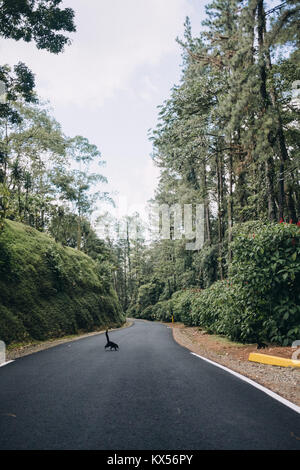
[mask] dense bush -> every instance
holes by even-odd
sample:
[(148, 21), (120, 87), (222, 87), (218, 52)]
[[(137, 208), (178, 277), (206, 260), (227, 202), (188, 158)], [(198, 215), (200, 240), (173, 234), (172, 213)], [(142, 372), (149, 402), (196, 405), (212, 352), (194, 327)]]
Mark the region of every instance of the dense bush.
[(198, 273), (198, 277), (201, 283), (201, 287), (205, 288), (209, 287), (212, 283), (216, 281), (218, 276), (218, 246), (216, 245), (208, 246), (210, 245), (204, 245), (202, 249), (195, 255), (193, 263)]
[[(233, 245), (233, 261), (229, 271), (232, 284), (238, 291), (233, 293), (234, 305), (239, 305), (242, 310), (244, 327), (240, 334), (244, 340), (255, 339), (257, 335), (268, 340), (285, 345), (289, 344), (295, 339), (300, 339), (300, 230), (298, 225), (284, 223), (276, 224), (251, 223), (248, 222), (235, 229)], [(239, 315), (235, 308), (234, 315)], [(236, 317), (232, 320), (236, 323)]]
[(0, 339), (8, 343), (19, 341), (42, 340), (76, 333), (80, 330), (87, 331), (103, 326), (123, 324), (124, 320), (115, 291), (108, 286), (107, 279), (103, 280), (99, 274), (99, 266), (89, 257), (83, 253), (71, 248), (64, 248), (49, 237), (27, 226), (11, 221), (6, 221), (4, 230), (0, 233)]
[(192, 302), (194, 298), (195, 291), (186, 289), (186, 290), (176, 292), (172, 297), (172, 303), (174, 318), (175, 321), (179, 321), (183, 322), (187, 325), (191, 325), (193, 322), (191, 313), (192, 311)]
[(160, 301), (155, 304), (152, 308), (152, 318), (153, 320), (164, 321), (171, 321), (172, 319), (173, 309), (172, 304), (173, 304), (171, 299), (168, 300)]
[(197, 325), (205, 328), (211, 332), (224, 335), (235, 341), (246, 342), (270, 341), (278, 344), (287, 345), (300, 338), (300, 233), (299, 226), (288, 224), (282, 224), (255, 222), (248, 222), (234, 228), (234, 240), (232, 244), (233, 258), (229, 271), (229, 278), (225, 281), (218, 281), (205, 290), (198, 292), (194, 289), (180, 291), (172, 295), (172, 307), (175, 319), (189, 325)]
[[(139, 287), (136, 302), (132, 303), (128, 308), (126, 313), (128, 317), (134, 317), (151, 320), (158, 319), (157, 315), (162, 317), (166, 313), (158, 313), (160, 308), (160, 298), (163, 293), (163, 284), (157, 279), (153, 278), (150, 282), (143, 285)], [(156, 308), (156, 311), (153, 311), (154, 307)]]

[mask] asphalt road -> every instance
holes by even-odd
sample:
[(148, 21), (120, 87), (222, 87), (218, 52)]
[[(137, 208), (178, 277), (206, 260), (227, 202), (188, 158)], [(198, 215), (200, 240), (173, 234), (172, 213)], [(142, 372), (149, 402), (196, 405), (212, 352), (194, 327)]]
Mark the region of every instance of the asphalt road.
[(136, 321), (132, 327), (111, 332), (110, 339), (120, 345), (118, 352), (105, 350), (105, 335), (98, 335), (67, 343), (18, 359), (0, 369), (0, 449), (69, 449), (136, 450), (287, 449), (300, 449), (300, 415), (261, 391), (225, 371), (194, 356), (186, 349), (174, 342), (171, 330), (161, 324)]

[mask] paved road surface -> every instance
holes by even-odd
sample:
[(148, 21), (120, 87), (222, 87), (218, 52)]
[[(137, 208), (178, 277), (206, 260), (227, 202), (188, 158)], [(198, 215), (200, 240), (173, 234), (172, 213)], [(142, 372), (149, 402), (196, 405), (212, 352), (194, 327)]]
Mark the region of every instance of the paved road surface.
[(186, 349), (174, 342), (171, 330), (161, 324), (136, 321), (132, 327), (112, 332), (109, 337), (120, 345), (119, 352), (104, 350), (105, 335), (98, 335), (67, 343), (18, 359), (0, 369), (0, 449), (71, 449), (146, 450), (275, 449), (300, 449), (300, 415), (259, 390), (225, 371), (194, 356)]

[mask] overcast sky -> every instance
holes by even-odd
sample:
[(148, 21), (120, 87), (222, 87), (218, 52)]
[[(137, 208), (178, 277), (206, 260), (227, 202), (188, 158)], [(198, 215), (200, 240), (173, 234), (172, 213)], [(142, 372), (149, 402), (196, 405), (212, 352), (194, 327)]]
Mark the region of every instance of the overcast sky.
[(169, 95), (170, 88), (180, 80), (181, 49), (174, 39), (183, 35), (183, 24), (187, 15), (191, 18), (194, 34), (199, 32), (204, 15), (206, 0), (66, 0), (63, 4), (74, 9), (77, 32), (71, 35), (72, 45), (65, 48), (65, 52), (57, 55), (37, 50), (34, 44), (7, 40), (1, 40), (1, 63), (15, 64), (21, 59), (36, 75), (36, 89), (39, 96), (50, 101), (54, 116), (61, 124), (65, 134), (69, 136), (82, 135), (98, 146), (107, 165), (99, 170), (110, 180), (104, 189), (119, 194), (114, 198), (119, 204), (120, 211), (132, 213), (153, 196), (157, 181), (158, 170), (153, 166), (151, 158), (151, 145), (147, 137), (147, 130), (156, 126), (158, 112), (157, 108)]

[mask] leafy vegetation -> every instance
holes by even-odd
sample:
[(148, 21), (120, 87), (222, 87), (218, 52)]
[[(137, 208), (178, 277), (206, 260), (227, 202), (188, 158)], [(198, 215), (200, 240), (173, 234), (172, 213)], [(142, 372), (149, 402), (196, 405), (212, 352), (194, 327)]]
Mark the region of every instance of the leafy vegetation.
[[(0, 104), (0, 311), (0, 336), (7, 344), (18, 341), (42, 340), (94, 329), (105, 326), (122, 324), (125, 320), (113, 285), (112, 273), (113, 265), (111, 251), (97, 236), (91, 225), (89, 218), (95, 208), (95, 203), (101, 199), (112, 202), (108, 194), (99, 190), (99, 185), (107, 181), (103, 175), (90, 172), (89, 165), (95, 162), (102, 165), (101, 152), (83, 136), (65, 137), (59, 123), (52, 117), (47, 105), (38, 98), (35, 89), (34, 75), (24, 63), (20, 62), (12, 69), (7, 64), (0, 67), (1, 85), (5, 87), (5, 98)], [(60, 8), (61, 0), (34, 0), (30, 2), (21, 0), (17, 2), (0, 1), (0, 36), (28, 42), (34, 41), (37, 47), (53, 53), (60, 53), (71, 42), (64, 32), (75, 32), (74, 11), (69, 8)]]
[[(132, 316), (154, 320), (170, 321), (172, 317), (189, 325), (197, 325), (236, 341), (269, 341), (285, 345), (300, 337), (299, 280), (300, 158), (299, 98), (293, 94), (294, 84), (300, 80), (299, 55), (299, 2), (288, 0), (269, 10), (263, 0), (213, 0), (206, 8), (206, 17), (200, 34), (193, 38), (190, 20), (186, 19), (183, 39), (177, 39), (182, 49), (183, 66), (180, 83), (173, 87), (169, 97), (159, 108), (159, 124), (148, 134), (153, 146), (153, 160), (160, 169), (160, 179), (152, 203), (169, 207), (202, 204), (204, 208), (204, 243), (201, 249), (186, 250), (187, 237), (178, 236), (175, 215), (171, 213), (169, 240), (152, 233), (137, 213), (117, 221), (107, 212), (97, 220), (107, 235), (100, 240), (90, 221), (97, 203), (103, 201), (113, 202), (103, 187), (105, 176), (90, 171), (91, 165), (104, 163), (97, 147), (82, 136), (68, 137), (35, 92), (34, 74), (21, 62), (14, 67), (0, 66), (0, 80), (5, 84), (7, 101), (0, 104), (0, 269), (1, 273), (0, 332), (7, 342), (29, 338), (42, 339), (123, 321), (121, 310)], [(73, 10), (60, 8), (61, 0), (34, 0), (17, 2), (1, 1), (0, 36), (17, 40), (34, 41), (37, 47), (58, 54), (71, 40), (64, 34), (75, 31)]]
[(215, 282), (207, 289), (187, 289), (175, 292), (170, 299), (156, 302), (154, 296), (149, 294), (155, 292), (155, 286), (147, 284), (140, 288), (137, 304), (131, 313), (137, 312), (138, 316), (151, 320), (170, 321), (173, 314), (175, 320), (183, 322), (188, 325), (203, 327), (209, 332), (226, 336), (232, 340), (246, 343), (267, 341), (289, 346), (300, 334), (300, 234), (298, 225), (254, 222), (248, 222), (234, 228), (234, 240), (232, 244), (233, 256), (228, 279)]
[(25, 342), (31, 340), (43, 340), (77, 333), (81, 331), (90, 331), (102, 327), (123, 324), (124, 318), (116, 294), (111, 285), (104, 280), (98, 272), (97, 263), (82, 252), (56, 243), (47, 235), (39, 232), (33, 228), (16, 222), (6, 221), (5, 226), (0, 238), (0, 269), (1, 273), (0, 288), (0, 324), (1, 338), (8, 344), (12, 342)]
[(207, 5), (203, 29), (197, 37), (193, 37), (190, 19), (186, 18), (184, 37), (177, 40), (183, 50), (183, 64), (181, 82), (172, 88), (170, 96), (159, 108), (159, 124), (149, 134), (153, 147), (153, 160), (160, 169), (160, 179), (153, 202), (171, 207), (177, 204), (182, 208), (186, 204), (204, 204), (204, 246), (199, 250), (189, 251), (185, 249), (186, 240), (175, 237), (175, 217), (171, 214), (170, 241), (152, 237), (139, 248), (140, 271), (138, 279), (132, 268), (138, 258), (129, 237), (115, 243), (115, 252), (122, 255), (122, 268), (117, 281), (117, 289), (127, 293), (126, 299), (121, 297), (123, 307), (131, 314), (144, 318), (170, 320), (172, 316), (190, 325), (197, 325), (239, 341), (270, 341), (280, 344), (289, 344), (300, 336), (299, 297), (299, 222), (300, 217), (299, 156), (300, 149), (299, 102), (293, 92), (293, 85), (300, 79), (299, 56), (299, 2), (287, 1), (268, 11), (264, 0), (214, 0)]

